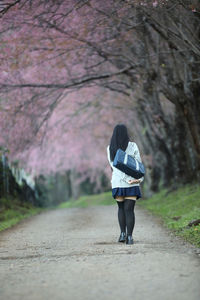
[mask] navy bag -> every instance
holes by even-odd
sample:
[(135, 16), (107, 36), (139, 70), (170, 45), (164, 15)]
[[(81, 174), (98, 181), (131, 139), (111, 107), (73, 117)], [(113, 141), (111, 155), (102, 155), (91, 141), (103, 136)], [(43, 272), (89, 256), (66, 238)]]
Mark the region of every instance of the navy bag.
[(144, 176), (145, 174), (145, 168), (143, 164), (136, 159), (130, 155), (129, 155), (121, 149), (118, 149), (115, 156), (113, 163), (113, 166), (120, 170), (126, 174), (136, 179), (138, 179)]

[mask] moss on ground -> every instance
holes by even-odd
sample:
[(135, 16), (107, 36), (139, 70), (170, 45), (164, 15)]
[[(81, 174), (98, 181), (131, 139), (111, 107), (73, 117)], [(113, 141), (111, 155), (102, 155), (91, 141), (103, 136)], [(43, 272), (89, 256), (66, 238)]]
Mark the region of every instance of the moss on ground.
[(22, 202), (17, 199), (9, 198), (1, 198), (0, 215), (0, 231), (1, 231), (10, 227), (16, 224), (23, 219), (36, 214), (44, 210), (43, 208), (35, 207), (29, 203)]

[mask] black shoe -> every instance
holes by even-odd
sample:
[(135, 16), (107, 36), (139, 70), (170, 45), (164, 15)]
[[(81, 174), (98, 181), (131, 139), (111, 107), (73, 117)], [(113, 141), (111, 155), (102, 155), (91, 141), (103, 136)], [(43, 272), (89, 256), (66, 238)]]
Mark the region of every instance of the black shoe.
[(126, 244), (133, 244), (134, 242), (133, 238), (131, 237), (133, 236), (127, 236), (126, 239)]
[(126, 240), (126, 233), (125, 232), (121, 232), (120, 236), (118, 240), (118, 242), (125, 242)]

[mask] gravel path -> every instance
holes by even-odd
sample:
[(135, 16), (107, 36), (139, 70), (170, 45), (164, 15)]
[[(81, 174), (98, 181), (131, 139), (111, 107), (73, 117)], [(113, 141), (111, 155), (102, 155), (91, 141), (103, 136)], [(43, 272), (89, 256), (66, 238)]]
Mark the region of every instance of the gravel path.
[(96, 299), (111, 300), (123, 299), (142, 300), (146, 299), (161, 300), (200, 300), (200, 254), (200, 250), (185, 243), (162, 227), (159, 220), (136, 205), (136, 221), (134, 231), (135, 245), (120, 244), (116, 242), (119, 235), (119, 229), (117, 219), (117, 205), (82, 208), (59, 209), (47, 211), (23, 221), (14, 227), (0, 233), (0, 300), (6, 300), (72, 300), (92, 300)]

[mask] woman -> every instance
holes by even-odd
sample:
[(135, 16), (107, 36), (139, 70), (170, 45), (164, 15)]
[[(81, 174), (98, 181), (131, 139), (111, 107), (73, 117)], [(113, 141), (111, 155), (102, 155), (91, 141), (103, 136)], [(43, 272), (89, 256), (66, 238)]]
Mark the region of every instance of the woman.
[(107, 155), (112, 171), (112, 177), (111, 181), (112, 189), (112, 194), (113, 198), (117, 201), (118, 207), (118, 219), (121, 232), (119, 237), (118, 242), (126, 242), (126, 244), (133, 244), (134, 241), (132, 235), (135, 223), (135, 215), (134, 211), (135, 203), (137, 199), (141, 198), (141, 194), (139, 184), (143, 181), (144, 177), (137, 179), (127, 175), (123, 172), (113, 166), (113, 162), (117, 149), (120, 148), (128, 154), (134, 157), (141, 162), (141, 159), (138, 147), (136, 143), (129, 140), (127, 128), (124, 124), (118, 124), (114, 128), (110, 143), (107, 147)]

